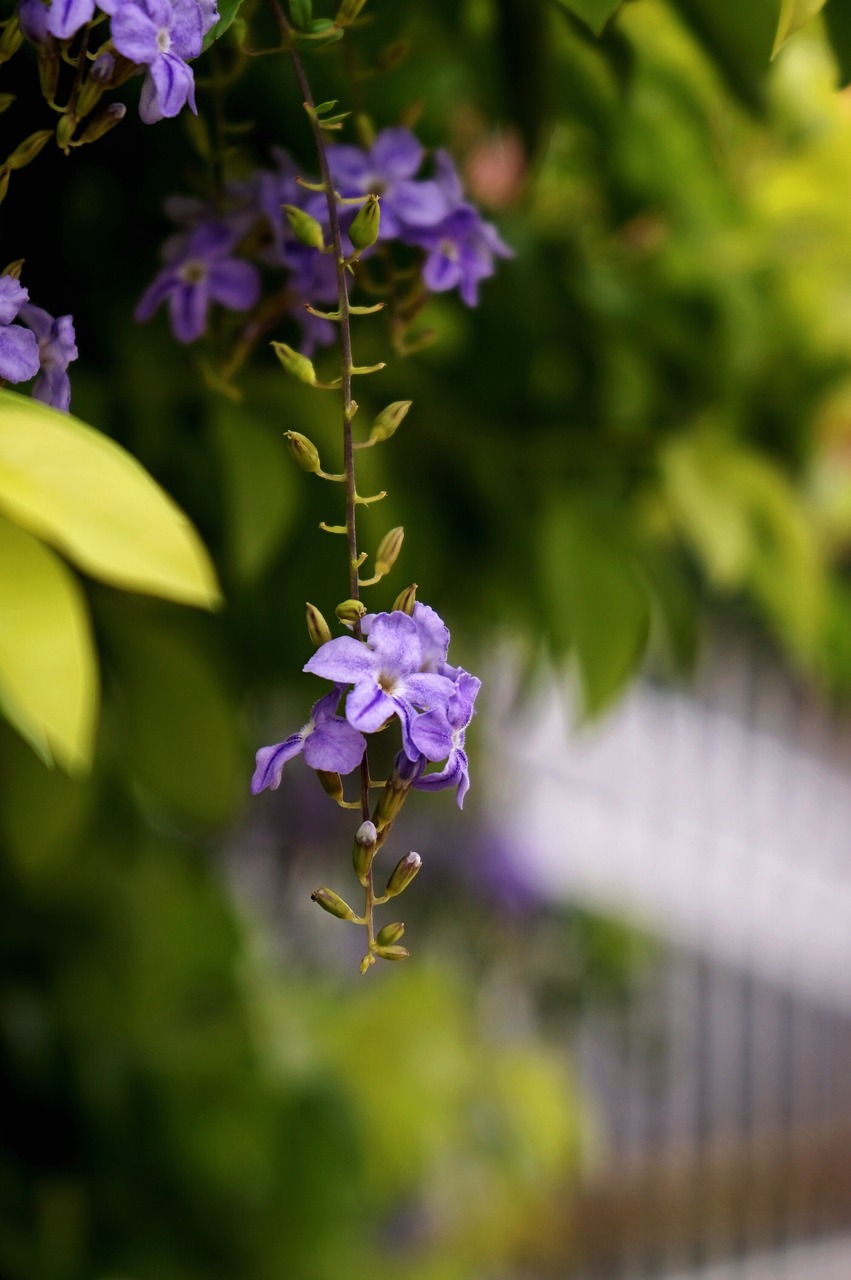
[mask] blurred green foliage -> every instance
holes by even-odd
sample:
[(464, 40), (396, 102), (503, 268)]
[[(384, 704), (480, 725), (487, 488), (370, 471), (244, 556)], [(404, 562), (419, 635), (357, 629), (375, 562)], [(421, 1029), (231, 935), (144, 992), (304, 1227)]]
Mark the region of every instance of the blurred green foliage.
[[(37, 162), (46, 200), (21, 175), (2, 208), (7, 256), (24, 257), (30, 294), (53, 312), (74, 311), (82, 357), (74, 380), (75, 412), (126, 446), (193, 518), (214, 558), (228, 607), (215, 617), (82, 581), (104, 672), (96, 761), (87, 780), (48, 771), (6, 726), (0, 735), (2, 1134), (0, 1272), (14, 1280), (170, 1280), (365, 1277), (387, 1267), (408, 1280), (503, 1275), (564, 1194), (585, 1120), (564, 1057), (542, 1036), (513, 1034), (511, 994), (488, 1015), (481, 996), (509, 955), (533, 1033), (570, 1002), (570, 976), (535, 951), (568, 940), (606, 991), (622, 982), (633, 944), (614, 929), (531, 916), (507, 924), (489, 896), (486, 860), (466, 886), (449, 872), (423, 920), (417, 961), (359, 982), (319, 955), (336, 923), (300, 917), (321, 865), (347, 869), (349, 830), (310, 795), (293, 786), (246, 806), (253, 751), (305, 718), (305, 599), (329, 615), (348, 588), (339, 542), (317, 532), (319, 519), (335, 520), (334, 491), (290, 467), (281, 433), (304, 430), (334, 470), (338, 427), (320, 399), (286, 381), (262, 351), (244, 377), (238, 404), (205, 391), (199, 365), (217, 352), (177, 349), (161, 316), (142, 329), (131, 322), (133, 304), (156, 267), (165, 195), (205, 190), (209, 170), (182, 121), (142, 127), (130, 113), (121, 128), (68, 162), (46, 150)], [(474, 670), (507, 635), (532, 667), (544, 650), (578, 674), (587, 713), (605, 708), (647, 660), (687, 670), (709, 612), (722, 606), (767, 629), (791, 660), (838, 689), (851, 687), (851, 605), (845, 564), (850, 534), (851, 119), (817, 26), (791, 40), (757, 96), (743, 84), (759, 74), (750, 52), (737, 73), (692, 35), (715, 6), (677, 4), (692, 26), (656, 0), (622, 6), (597, 41), (575, 13), (600, 28), (617, 5), (374, 0), (374, 20), (355, 35), (358, 66), (375, 66), (383, 48), (405, 37), (416, 53), (386, 75), (358, 81), (358, 108), (391, 125), (417, 104), (424, 141), (454, 147), (471, 187), (514, 249), (473, 314), (441, 297), (424, 318), (438, 338), (413, 359), (393, 361), (360, 395), (364, 419), (391, 399), (412, 398), (413, 411), (391, 443), (363, 454), (362, 487), (391, 493), (361, 524), (368, 550), (396, 523), (408, 531), (399, 571), (371, 598), (380, 609), (411, 579), (452, 623), (455, 647)], [(259, 59), (226, 99), (228, 118), (250, 122), (231, 170), (244, 173), (282, 142), (313, 168), (298, 96), (282, 64)], [(286, 881), (287, 908), (249, 891), (252, 851), (259, 840)], [(310, 62), (319, 98), (349, 99), (351, 84), (333, 54)], [(23, 54), (7, 67), (15, 113), (44, 113)], [(358, 360), (383, 359), (389, 337), (380, 319), (356, 329)], [(843, 25), (831, 0), (826, 22)]]

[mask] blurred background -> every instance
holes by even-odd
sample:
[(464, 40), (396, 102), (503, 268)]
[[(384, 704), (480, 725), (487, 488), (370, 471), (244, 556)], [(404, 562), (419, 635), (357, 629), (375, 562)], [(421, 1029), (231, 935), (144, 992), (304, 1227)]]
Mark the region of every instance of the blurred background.
[[(351, 823), (296, 761), (276, 793), (248, 796), (254, 751), (303, 723), (313, 698), (303, 601), (330, 615), (347, 588), (339, 544), (315, 528), (329, 513), (327, 489), (292, 466), (281, 433), (306, 431), (334, 470), (337, 420), (261, 351), (241, 377), (239, 402), (207, 390), (201, 366), (212, 353), (175, 344), (163, 316), (136, 326), (132, 308), (157, 268), (168, 195), (205, 193), (210, 175), (197, 129), (181, 120), (140, 125), (130, 83), (128, 120), (101, 142), (65, 158), (50, 148), (12, 185), (1, 214), (5, 256), (24, 259), (29, 294), (52, 313), (74, 312), (81, 357), (73, 369), (73, 412), (127, 446), (191, 515), (215, 558), (228, 604), (213, 616), (87, 582), (104, 684), (95, 768), (83, 779), (48, 770), (6, 724), (0, 724), (0, 1275), (11, 1280), (453, 1280), (637, 1277), (844, 1280), (851, 1272), (851, 756), (851, 104), (820, 22), (805, 27), (764, 71), (687, 21), (692, 4), (626, 3), (599, 38), (561, 5), (507, 0), (372, 0), (373, 22), (356, 31), (354, 71), (390, 66), (356, 91), (378, 127), (404, 122), (457, 157), (468, 189), (513, 249), (472, 313), (453, 297), (434, 298), (424, 317), (436, 339), (361, 387), (362, 414), (402, 397), (415, 405), (394, 441), (363, 456), (363, 483), (391, 496), (361, 519), (367, 546), (394, 523), (407, 528), (400, 566), (371, 599), (384, 609), (410, 580), (450, 624), (454, 658), (486, 681), (469, 739), (473, 787), (462, 816), (449, 793), (410, 799), (397, 837), (421, 853), (425, 869), (403, 903), (413, 959), (358, 977), (359, 938), (309, 901), (318, 883), (348, 891)], [(229, 164), (238, 177), (284, 144), (312, 170), (309, 138), (288, 66), (265, 58), (229, 90), (227, 118), (247, 124)], [(350, 99), (352, 71), (332, 53), (309, 62), (317, 98)], [(46, 114), (23, 54), (3, 68), (17, 111)], [(355, 332), (359, 359), (383, 359), (390, 338), (380, 319)]]

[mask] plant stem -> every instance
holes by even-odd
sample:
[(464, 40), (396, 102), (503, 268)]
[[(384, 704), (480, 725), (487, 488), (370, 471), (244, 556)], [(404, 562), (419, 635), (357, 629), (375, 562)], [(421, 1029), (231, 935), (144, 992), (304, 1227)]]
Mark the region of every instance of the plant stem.
[[(349, 296), (338, 206), (329, 165), (325, 140), (314, 110), (315, 104), (305, 70), (294, 41), (294, 32), (278, 0), (270, 0), (273, 12), (282, 34), (304, 103), (314, 140), (327, 207), (336, 275), (342, 364), (341, 381), (343, 408), (343, 470), (345, 477), (345, 516), (349, 564), (349, 599), (359, 600), (357, 532), (356, 525), (356, 486), (352, 424), (356, 409), (352, 396), (352, 378), (353, 360)], [(368, 940), (368, 954), (372, 954), (374, 939), (373, 909), (375, 896), (372, 868), (370, 864), (365, 891), (365, 914)], [(365, 748), (360, 770), (362, 819), (366, 821), (370, 816), (370, 776), (368, 752)], [(359, 621), (354, 624), (353, 632), (358, 641), (363, 639)]]

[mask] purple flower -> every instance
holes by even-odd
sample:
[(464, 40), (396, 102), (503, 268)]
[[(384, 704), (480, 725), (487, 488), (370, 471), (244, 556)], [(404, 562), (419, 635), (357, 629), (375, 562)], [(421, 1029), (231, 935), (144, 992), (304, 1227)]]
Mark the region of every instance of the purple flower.
[(13, 323), (28, 300), (28, 291), (11, 276), (3, 274), (0, 278), (0, 378), (12, 383), (27, 381), (39, 372), (39, 348), (37, 339), (30, 329)]
[(118, 51), (131, 61), (147, 68), (140, 99), (140, 116), (145, 123), (153, 123), (163, 118), (176, 116), (188, 101), (191, 111), (196, 112), (193, 73), (185, 61), (200, 55), (204, 36), (212, 16), (209, 5), (202, 7), (198, 0), (108, 0), (105, 4), (99, 0), (100, 6), (112, 14), (111, 31), (113, 42)]
[(230, 256), (235, 244), (234, 233), (220, 223), (200, 224), (190, 235), (172, 241), (170, 260), (144, 293), (136, 308), (135, 317), (138, 321), (148, 321), (163, 301), (168, 300), (172, 329), (176, 338), (183, 343), (193, 342), (205, 332), (210, 302), (217, 302), (231, 310), (244, 311), (254, 306), (260, 295), (259, 273), (253, 265)]
[(40, 375), (34, 385), (32, 392), (33, 398), (64, 412), (70, 409), (71, 387), (67, 372), (68, 364), (78, 357), (73, 321), (70, 315), (54, 318), (41, 308), (26, 303), (21, 309), (19, 315), (36, 339), (39, 357)]
[(338, 637), (323, 644), (305, 666), (304, 670), (337, 683), (354, 685), (346, 700), (346, 718), (351, 726), (364, 733), (377, 733), (392, 716), (399, 716), (402, 728), (402, 746), (409, 759), (416, 760), (421, 753), (411, 739), (410, 730), (416, 711), (447, 705), (454, 687), (450, 680), (438, 674), (422, 672), (423, 646), (419, 630), (413, 619), (401, 611), (374, 615), (366, 644), (351, 637)]
[(474, 704), (482, 682), (465, 671), (460, 671), (451, 697), (445, 706), (437, 707), (416, 717), (411, 727), (411, 738), (414, 745), (427, 761), (447, 760), (445, 766), (440, 772), (420, 776), (412, 784), (420, 790), (440, 790), (455, 786), (459, 808), (463, 806), (464, 798), (469, 788), (468, 758), (464, 749), (466, 729), (474, 713)]
[(335, 184), (343, 196), (374, 194), (381, 197), (380, 239), (400, 238), (407, 241), (407, 230), (433, 226), (444, 218), (450, 207), (438, 180), (415, 181), (414, 176), (420, 168), (424, 155), (423, 148), (413, 133), (405, 128), (391, 128), (382, 131), (369, 151), (348, 145), (330, 147), (328, 153), (328, 161)]
[(511, 258), (513, 254), (500, 238), (495, 228), (484, 220), (473, 205), (464, 201), (460, 180), (451, 157), (444, 151), (438, 151), (435, 157), (438, 183), (449, 211), (439, 223), (410, 232), (410, 241), (427, 251), (422, 280), (432, 292), (444, 292), (457, 287), (464, 302), (469, 306), (477, 306), (479, 281), (494, 274), (496, 257)]
[(336, 713), (342, 690), (339, 686), (318, 701), (312, 709), (309, 721), (300, 731), (278, 744), (261, 748), (256, 752), (256, 767), (251, 783), (252, 794), (257, 794), (267, 788), (276, 789), (280, 784), (283, 768), (287, 761), (302, 753), (309, 767), (316, 770), (344, 774), (350, 773), (360, 764), (366, 745), (364, 737)]

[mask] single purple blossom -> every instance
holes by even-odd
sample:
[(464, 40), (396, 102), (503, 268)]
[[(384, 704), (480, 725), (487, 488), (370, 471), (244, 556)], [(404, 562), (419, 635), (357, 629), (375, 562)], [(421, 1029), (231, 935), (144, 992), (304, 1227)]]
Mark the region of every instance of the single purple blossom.
[(416, 712), (445, 705), (453, 693), (453, 682), (441, 675), (422, 672), (423, 648), (418, 628), (411, 617), (401, 611), (377, 614), (372, 620), (366, 643), (351, 637), (337, 637), (320, 646), (303, 670), (338, 683), (354, 685), (346, 700), (346, 717), (350, 725), (364, 733), (376, 733), (395, 715), (401, 720), (403, 749), (411, 760), (416, 760), (420, 753), (411, 740), (410, 728)]
[(28, 328), (13, 322), (27, 303), (29, 293), (13, 276), (1, 275), (0, 280), (0, 378), (12, 383), (24, 382), (35, 376), (39, 370), (39, 347), (35, 334)]
[(480, 680), (466, 672), (460, 671), (452, 696), (444, 706), (439, 706), (416, 717), (411, 727), (411, 738), (414, 745), (425, 759), (433, 762), (447, 760), (441, 772), (420, 775), (413, 783), (414, 788), (421, 790), (440, 790), (455, 786), (459, 808), (463, 807), (464, 798), (469, 788), (468, 758), (464, 749), (466, 730), (474, 713), (474, 703), (481, 685)]
[(199, 226), (179, 243), (175, 240), (171, 259), (145, 292), (136, 307), (135, 318), (143, 322), (149, 320), (164, 301), (168, 300), (172, 329), (176, 338), (183, 343), (193, 342), (205, 332), (210, 302), (217, 302), (231, 310), (246, 311), (255, 305), (260, 295), (260, 274), (252, 264), (230, 256), (235, 244), (235, 237), (230, 229), (218, 223), (207, 223)]
[(415, 181), (414, 177), (423, 162), (424, 149), (412, 132), (404, 128), (389, 128), (379, 133), (372, 147), (367, 151), (351, 145), (334, 146), (328, 149), (328, 163), (336, 186), (343, 196), (374, 194), (380, 197), (381, 220), (379, 237), (383, 240), (395, 238), (408, 239), (407, 230), (433, 226), (445, 217), (449, 209), (445, 194), (436, 180)]
[(26, 303), (20, 310), (19, 317), (31, 331), (37, 341), (40, 373), (32, 389), (33, 398), (67, 413), (70, 407), (71, 387), (67, 371), (68, 365), (78, 357), (73, 319), (70, 315), (54, 318), (41, 308)]
[(176, 116), (186, 103), (196, 112), (193, 72), (186, 61), (200, 55), (204, 36), (210, 20), (209, 6), (202, 7), (198, 0), (107, 0), (106, 4), (99, 5), (112, 15), (111, 32), (114, 45), (123, 56), (147, 69), (140, 97), (139, 115), (145, 123), (153, 123), (163, 118)]
[(257, 794), (266, 789), (276, 789), (280, 783), (284, 766), (289, 760), (302, 753), (308, 766), (312, 769), (343, 774), (351, 773), (360, 763), (366, 748), (365, 738), (336, 713), (342, 690), (338, 686), (313, 706), (308, 723), (299, 731), (280, 743), (260, 748), (256, 754), (256, 766), (251, 783), (252, 794)]

